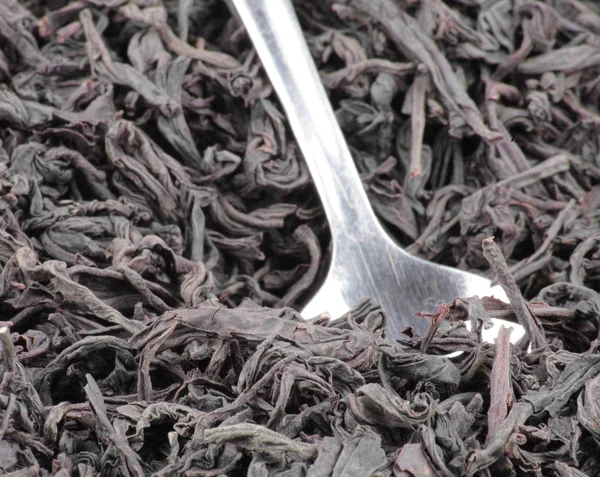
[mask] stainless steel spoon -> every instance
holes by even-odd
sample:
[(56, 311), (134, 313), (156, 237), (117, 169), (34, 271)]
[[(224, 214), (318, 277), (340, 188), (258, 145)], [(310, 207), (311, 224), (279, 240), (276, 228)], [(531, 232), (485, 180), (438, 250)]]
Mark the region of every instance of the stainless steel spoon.
[[(401, 330), (410, 324), (423, 333), (429, 323), (414, 317), (416, 311), (433, 311), (441, 304), (457, 297), (492, 296), (508, 301), (501, 287), (490, 287), (490, 281), (473, 274), (434, 264), (414, 257), (403, 251), (385, 231), (374, 214), (343, 136), (305, 41), (290, 0), (232, 0), (282, 104), (315, 183), (330, 226), (333, 243), (332, 257), (329, 271), (321, 288), (304, 309), (302, 315), (307, 319), (327, 311), (333, 316), (339, 316), (346, 312), (363, 297), (371, 297), (382, 307), (388, 318), (387, 336), (394, 340), (401, 336)], [(515, 324), (496, 320), (496, 326), (486, 332), (485, 339), (490, 340), (495, 336), (500, 323), (516, 328), (511, 334), (511, 341), (515, 342), (523, 333), (523, 329)]]

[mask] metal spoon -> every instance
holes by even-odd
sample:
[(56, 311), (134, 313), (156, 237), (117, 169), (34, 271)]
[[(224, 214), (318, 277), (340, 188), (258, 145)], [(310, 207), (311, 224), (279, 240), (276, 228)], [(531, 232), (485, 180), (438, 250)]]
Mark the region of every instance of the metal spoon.
[[(290, 0), (232, 0), (280, 100), (311, 173), (329, 222), (333, 243), (331, 264), (324, 283), (301, 313), (306, 319), (327, 311), (333, 316), (340, 316), (364, 297), (371, 297), (382, 307), (388, 318), (387, 336), (392, 339), (400, 338), (402, 330), (410, 324), (422, 333), (428, 327), (427, 321), (414, 318), (416, 311), (433, 311), (441, 304), (457, 297), (492, 296), (508, 301), (501, 287), (490, 287), (490, 281), (476, 275), (425, 261), (412, 256), (402, 250), (381, 226), (370, 205), (356, 168), (307, 46)], [(483, 339), (490, 340), (494, 338), (501, 323), (516, 328), (511, 334), (511, 341), (515, 342), (523, 333), (523, 328), (512, 323), (495, 320), (495, 327), (487, 331)]]

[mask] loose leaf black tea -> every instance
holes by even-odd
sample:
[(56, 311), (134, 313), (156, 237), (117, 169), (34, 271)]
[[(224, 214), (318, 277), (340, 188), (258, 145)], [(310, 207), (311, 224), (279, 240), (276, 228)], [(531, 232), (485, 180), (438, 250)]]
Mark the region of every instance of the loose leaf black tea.
[[(308, 171), (276, 97), (242, 25), (223, 0), (0, 0), (0, 475), (15, 477), (169, 476), (384, 477), (594, 476), (599, 474), (600, 310), (600, 158), (598, 101), (600, 90), (600, 6), (592, 0), (386, 0), (294, 1), (296, 11), (374, 210), (389, 231), (411, 254), (490, 277), (506, 290), (510, 304), (488, 297), (459, 297), (430, 314), (414, 316), (431, 324), (423, 337), (409, 327), (400, 343), (385, 339), (386, 316), (368, 297), (342, 317), (319, 316), (305, 322), (297, 311), (318, 287), (330, 255), (328, 227)], [(516, 345), (510, 344), (510, 330), (502, 329), (495, 343), (483, 342), (482, 333), (495, 317), (521, 324), (527, 333)]]

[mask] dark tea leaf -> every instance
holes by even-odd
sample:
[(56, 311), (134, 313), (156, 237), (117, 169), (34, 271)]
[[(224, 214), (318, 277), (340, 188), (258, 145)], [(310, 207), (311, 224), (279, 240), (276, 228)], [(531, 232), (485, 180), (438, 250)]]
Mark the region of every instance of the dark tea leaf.
[[(0, 0), (0, 445), (0, 474), (15, 477), (74, 476), (457, 477), (578, 477), (599, 475), (600, 213), (599, 80), (600, 7), (594, 1), (362, 0), (293, 1), (300, 23), (375, 213), (408, 252), (429, 260), (487, 276), (505, 288), (510, 304), (490, 297), (461, 297), (414, 317), (430, 323), (423, 336), (409, 326), (402, 341), (391, 343), (385, 335), (387, 316), (367, 297), (342, 317), (317, 316), (306, 322), (297, 312), (319, 286), (332, 254), (328, 226), (307, 167), (276, 96), (240, 21), (221, 0), (53, 0)], [(527, 332), (517, 346), (510, 343), (510, 331), (503, 327), (495, 343), (484, 342), (483, 333), (496, 318), (521, 324)]]

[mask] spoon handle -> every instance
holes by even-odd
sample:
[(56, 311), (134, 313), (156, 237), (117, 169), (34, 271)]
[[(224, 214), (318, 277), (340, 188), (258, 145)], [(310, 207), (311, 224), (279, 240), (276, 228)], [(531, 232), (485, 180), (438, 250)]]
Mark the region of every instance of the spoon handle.
[(306, 43), (290, 0), (232, 0), (281, 102), (319, 193), (330, 227), (334, 244), (352, 237), (356, 239), (358, 233), (378, 233), (380, 226), (371, 208), (357, 170)]

